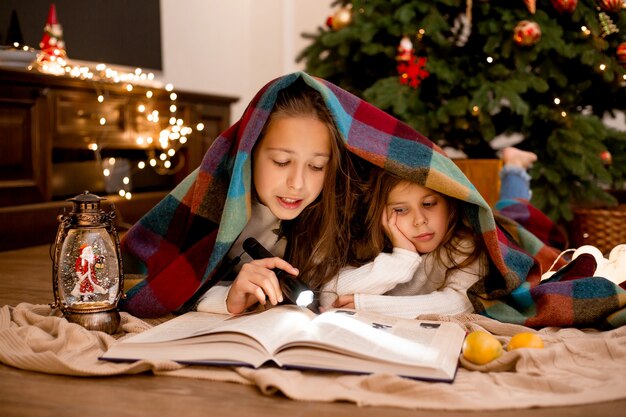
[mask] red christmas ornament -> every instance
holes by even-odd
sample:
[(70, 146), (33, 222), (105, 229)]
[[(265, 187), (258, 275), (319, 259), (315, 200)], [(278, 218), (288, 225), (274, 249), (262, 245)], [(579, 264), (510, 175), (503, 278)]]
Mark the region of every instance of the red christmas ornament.
[(616, 53), (617, 59), (619, 64), (625, 68), (626, 68), (626, 42), (622, 42), (617, 46)]
[(514, 42), (519, 46), (528, 46), (536, 44), (540, 40), (541, 36), (541, 30), (540, 26), (536, 22), (525, 20), (519, 22), (514, 29), (513, 38)]
[(612, 163), (612, 157), (611, 153), (607, 150), (604, 151), (600, 153), (600, 158), (602, 161), (604, 165), (611, 165)]
[(48, 17), (44, 29), (44, 33), (39, 45), (41, 51), (39, 59), (39, 62), (56, 62), (64, 66), (64, 61), (67, 57), (65, 46), (63, 39), (63, 31), (61, 26), (57, 19), (55, 4), (53, 2), (50, 6)]
[(551, 2), (554, 8), (560, 13), (566, 12), (569, 13), (573, 13), (577, 5), (577, 0), (551, 0)]
[(607, 12), (612, 13), (617, 13), (622, 9), (623, 5), (623, 0), (598, 0), (598, 3), (601, 9)]

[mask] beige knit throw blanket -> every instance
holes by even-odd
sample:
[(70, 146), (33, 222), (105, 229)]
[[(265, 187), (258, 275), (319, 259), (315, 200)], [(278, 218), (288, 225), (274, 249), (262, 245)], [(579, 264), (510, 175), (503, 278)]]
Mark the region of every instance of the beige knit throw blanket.
[[(453, 384), (417, 381), (384, 374), (360, 376), (306, 371), (288, 371), (275, 368), (260, 369), (195, 366), (183, 366), (171, 361), (123, 363), (102, 362), (97, 358), (120, 338), (124, 338), (150, 328), (150, 324), (123, 312), (120, 333), (113, 336), (88, 330), (68, 322), (47, 306), (22, 303), (15, 307), (6, 306), (0, 307), (0, 362), (17, 368), (53, 374), (87, 377), (150, 372), (156, 375), (166, 375), (254, 384), (267, 396), (279, 392), (294, 400), (313, 401), (348, 401), (363, 406), (388, 406), (415, 409), (454, 410), (489, 410), (576, 405), (626, 398), (626, 326), (605, 332), (567, 328), (543, 328), (540, 333), (546, 345), (545, 349), (524, 349), (505, 353), (501, 358), (485, 366), (475, 366), (461, 359), (461, 365)], [(463, 315), (452, 317), (429, 315), (420, 318), (456, 321), (468, 331), (481, 329), (489, 331), (505, 343), (515, 333), (530, 330), (522, 326), (503, 323), (477, 315)]]

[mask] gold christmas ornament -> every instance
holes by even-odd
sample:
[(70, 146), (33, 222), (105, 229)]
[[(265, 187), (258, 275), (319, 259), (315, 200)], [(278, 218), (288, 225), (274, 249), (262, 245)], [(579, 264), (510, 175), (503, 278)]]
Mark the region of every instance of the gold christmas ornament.
[(341, 8), (333, 15), (332, 20), (332, 29), (336, 31), (344, 28), (348, 26), (352, 23), (352, 5), (348, 5), (348, 6)]

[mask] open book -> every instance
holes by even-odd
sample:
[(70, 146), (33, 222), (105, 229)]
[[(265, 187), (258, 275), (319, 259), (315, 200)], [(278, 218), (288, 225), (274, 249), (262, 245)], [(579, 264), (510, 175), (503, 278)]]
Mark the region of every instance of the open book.
[(464, 329), (456, 323), (411, 320), (352, 310), (335, 309), (317, 315), (309, 310), (291, 305), (282, 305), (257, 313), (238, 316), (231, 316), (199, 312), (189, 312), (139, 334), (120, 341), (110, 347), (101, 359), (116, 361), (155, 360), (170, 360), (190, 364), (231, 365), (258, 367), (271, 362), (283, 368), (309, 369), (358, 373), (389, 373), (412, 378), (452, 382), (455, 376), (465, 333)]

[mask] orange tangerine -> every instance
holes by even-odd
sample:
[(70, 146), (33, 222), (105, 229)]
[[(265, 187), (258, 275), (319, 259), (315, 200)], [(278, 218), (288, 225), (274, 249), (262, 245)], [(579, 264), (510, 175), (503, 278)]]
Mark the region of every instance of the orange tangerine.
[(507, 351), (509, 351), (520, 348), (543, 348), (544, 344), (542, 338), (538, 334), (530, 332), (522, 332), (513, 336), (510, 340), (507, 346)]
[(469, 361), (478, 365), (483, 365), (501, 356), (503, 352), (502, 346), (499, 340), (489, 333), (484, 331), (473, 331), (467, 335), (463, 345), (462, 354)]

